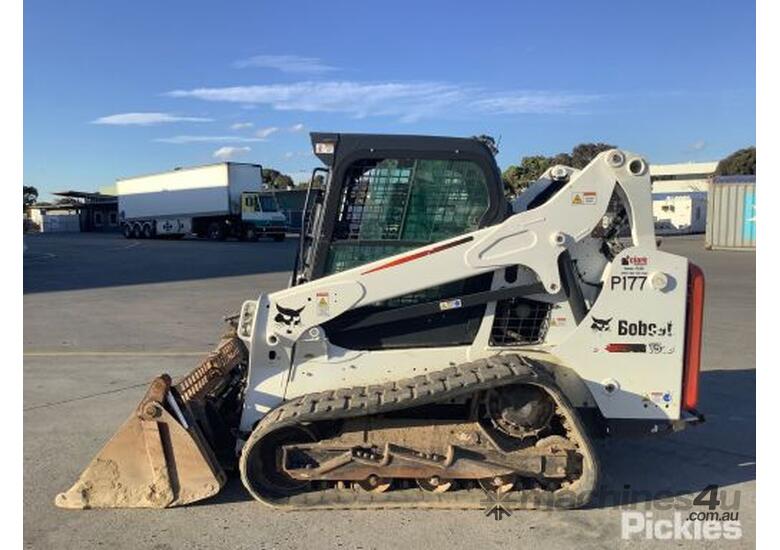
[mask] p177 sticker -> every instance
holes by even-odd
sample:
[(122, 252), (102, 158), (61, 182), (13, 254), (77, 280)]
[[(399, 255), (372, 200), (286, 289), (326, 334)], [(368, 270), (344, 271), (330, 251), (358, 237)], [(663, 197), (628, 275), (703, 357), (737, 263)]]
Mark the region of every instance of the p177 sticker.
[(643, 290), (647, 280), (647, 275), (614, 275), (610, 277), (610, 290), (631, 291), (639, 291)]

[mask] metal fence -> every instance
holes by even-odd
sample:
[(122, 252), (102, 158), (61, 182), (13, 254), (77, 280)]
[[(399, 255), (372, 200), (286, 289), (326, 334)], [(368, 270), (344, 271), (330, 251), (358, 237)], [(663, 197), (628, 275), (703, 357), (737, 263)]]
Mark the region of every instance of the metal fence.
[(706, 249), (737, 249), (754, 250), (756, 245), (756, 217), (755, 176), (723, 176), (712, 178), (709, 183), (709, 194), (705, 244)]

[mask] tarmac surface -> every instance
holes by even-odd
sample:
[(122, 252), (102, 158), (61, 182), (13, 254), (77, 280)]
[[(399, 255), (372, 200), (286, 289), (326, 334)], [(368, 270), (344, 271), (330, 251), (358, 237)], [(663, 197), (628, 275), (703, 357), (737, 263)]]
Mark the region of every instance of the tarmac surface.
[[(755, 253), (706, 251), (701, 236), (665, 238), (661, 248), (690, 258), (704, 269), (707, 279), (704, 350), (700, 408), (707, 416), (706, 424), (664, 437), (612, 441), (599, 447), (605, 496), (586, 509), (562, 512), (516, 512), (499, 522), (479, 511), (369, 511), (277, 512), (251, 500), (238, 479), (231, 479), (221, 494), (201, 504), (169, 510), (60, 510), (53, 505), (54, 496), (71, 485), (91, 459), (136, 406), (151, 378), (165, 371), (176, 377), (188, 373), (216, 343), (224, 328), (222, 317), (238, 311), (243, 300), (286, 287), (297, 240), (281, 242), (128, 241), (117, 235), (83, 234), (25, 235), (24, 278), (24, 539), (26, 548), (151, 548), (157, 550), (185, 548), (411, 548), (508, 547), (567, 548), (659, 547), (671, 543), (679, 547), (755, 547)], [(739, 540), (647, 540), (643, 537), (621, 540), (621, 513), (627, 511), (651, 512), (656, 519), (672, 519), (671, 498), (685, 514), (707, 506), (685, 506), (708, 485), (718, 485), (722, 509), (737, 511), (742, 534)]]

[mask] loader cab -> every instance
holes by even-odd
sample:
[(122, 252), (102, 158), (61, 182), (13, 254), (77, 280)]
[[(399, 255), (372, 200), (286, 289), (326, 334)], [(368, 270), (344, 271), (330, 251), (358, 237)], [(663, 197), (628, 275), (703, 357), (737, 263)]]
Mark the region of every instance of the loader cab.
[(321, 186), (309, 190), (293, 284), (309, 281), (501, 222), (508, 215), (508, 204), (504, 196), (500, 173), (490, 148), (477, 138), (462, 138), (395, 135), (311, 133), (313, 151), (327, 167)]
[[(301, 235), (301, 244), (293, 275), (292, 285), (313, 280), (502, 222), (510, 213), (509, 203), (504, 196), (501, 178), (491, 148), (479, 139), (422, 136), (311, 133), (314, 152), (327, 167), (321, 187), (309, 189)], [(440, 285), (347, 312), (323, 325), (331, 342), (345, 347), (357, 346), (360, 350), (457, 345), (472, 342), (485, 311), (484, 305), (433, 314), (398, 323), (365, 326), (366, 317), (420, 303), (489, 290), (492, 282), (492, 272), (444, 285)]]

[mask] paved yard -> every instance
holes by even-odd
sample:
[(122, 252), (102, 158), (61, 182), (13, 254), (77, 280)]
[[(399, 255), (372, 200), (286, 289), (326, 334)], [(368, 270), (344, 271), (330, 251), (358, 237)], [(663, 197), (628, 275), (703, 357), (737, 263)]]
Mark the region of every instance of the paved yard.
[[(223, 329), (222, 316), (238, 311), (242, 301), (286, 286), (296, 241), (254, 243), (185, 241), (128, 241), (116, 235), (28, 235), (24, 267), (24, 540), (27, 548), (317, 548), (521, 547), (660, 547), (664, 541), (620, 541), (620, 508), (611, 503), (571, 512), (517, 512), (499, 523), (477, 511), (275, 512), (250, 500), (237, 479), (231, 480), (222, 494), (204, 504), (162, 511), (132, 510), (65, 511), (53, 507), (54, 494), (68, 487), (142, 397), (147, 380), (162, 372), (184, 375), (213, 347)], [(709, 417), (706, 425), (664, 438), (614, 441), (600, 449), (607, 490), (626, 495), (643, 512), (655, 496), (693, 496), (710, 484), (721, 486), (730, 505), (738, 495), (742, 540), (719, 542), (723, 547), (753, 547), (755, 538), (755, 253), (704, 251), (702, 238), (667, 238), (662, 248), (688, 256), (704, 268), (708, 280), (704, 364), (700, 408)], [(671, 511), (654, 511), (658, 517), (671, 517)], [(702, 545), (675, 541), (678, 546)]]

